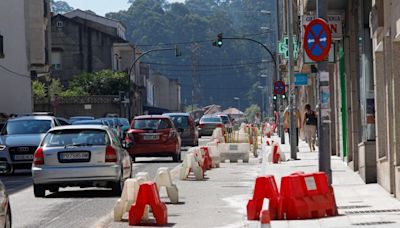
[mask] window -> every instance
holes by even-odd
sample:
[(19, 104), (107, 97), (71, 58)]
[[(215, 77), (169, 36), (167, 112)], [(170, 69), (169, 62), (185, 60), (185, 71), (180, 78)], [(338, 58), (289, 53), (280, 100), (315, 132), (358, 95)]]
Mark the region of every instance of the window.
[(0, 35), (0, 58), (4, 58), (4, 54), (3, 43), (3, 37), (4, 36)]
[(51, 54), (51, 65), (54, 71), (55, 70), (60, 70), (62, 69), (61, 58), (61, 53), (63, 52), (57, 51), (53, 51)]
[(56, 25), (58, 29), (59, 28), (63, 28), (64, 26), (63, 21), (57, 21)]

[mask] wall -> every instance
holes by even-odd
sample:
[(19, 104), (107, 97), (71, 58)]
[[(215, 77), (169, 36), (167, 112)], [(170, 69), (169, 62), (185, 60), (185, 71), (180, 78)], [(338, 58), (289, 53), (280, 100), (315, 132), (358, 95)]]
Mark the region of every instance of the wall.
[(12, 113), (26, 113), (32, 111), (32, 104), (31, 83), (28, 58), (27, 53), (27, 42), (26, 31), (27, 27), (24, 15), (25, 6), (24, 4), (25, 0), (0, 0), (0, 33), (3, 37), (4, 45), (4, 58), (0, 60), (0, 66), (4, 67), (8, 69), (0, 68), (0, 112), (9, 114)]

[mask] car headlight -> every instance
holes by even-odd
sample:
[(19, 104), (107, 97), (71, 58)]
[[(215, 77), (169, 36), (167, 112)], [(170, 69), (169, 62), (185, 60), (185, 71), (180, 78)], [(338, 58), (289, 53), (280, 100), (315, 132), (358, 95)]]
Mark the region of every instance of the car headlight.
[(6, 149), (6, 145), (0, 145), (0, 151), (2, 151)]

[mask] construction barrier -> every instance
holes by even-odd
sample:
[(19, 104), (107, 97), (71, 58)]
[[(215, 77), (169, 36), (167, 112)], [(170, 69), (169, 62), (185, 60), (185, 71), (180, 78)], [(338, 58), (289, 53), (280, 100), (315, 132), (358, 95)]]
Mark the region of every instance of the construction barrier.
[(327, 174), (321, 172), (306, 174), (299, 172), (283, 177), (282, 176), (281, 185), (282, 214), (287, 219), (308, 219), (321, 218), (327, 216), (334, 216), (338, 214), (334, 195), (332, 187), (329, 186)]
[(165, 204), (161, 202), (157, 188), (156, 183), (154, 182), (146, 182), (141, 184), (139, 190), (137, 199), (135, 203), (131, 205), (129, 213), (129, 225), (137, 225), (141, 223), (144, 212), (145, 214), (146, 205), (150, 205), (153, 214), (156, 221), (158, 225), (166, 225), (168, 221), (167, 214), (167, 208)]
[(275, 164), (284, 161), (286, 161), (286, 157), (284, 153), (281, 150), (278, 142), (273, 142), (271, 146), (271, 149), (267, 155), (267, 161)]
[[(142, 175), (138, 177), (140, 178), (132, 178), (128, 179), (125, 181), (123, 190), (121, 196), (121, 198), (119, 199), (114, 207), (114, 220), (117, 221), (121, 221), (124, 214), (129, 211), (130, 205), (131, 205), (135, 202), (137, 198), (140, 185), (148, 180), (146, 176), (147, 175)], [(147, 206), (142, 217), (142, 220), (148, 220), (149, 210)]]
[(203, 170), (210, 170), (212, 167), (212, 159), (209, 152), (209, 148), (207, 147), (200, 147), (201, 153), (202, 153), (203, 161)]
[(242, 161), (247, 163), (249, 160), (250, 144), (246, 143), (220, 143), (217, 148), (220, 154), (221, 162), (223, 162), (226, 160), (230, 160), (230, 162), (238, 162), (238, 160), (242, 160)]
[(225, 143), (225, 139), (223, 130), (221, 129), (223, 128), (218, 127), (216, 128), (215, 128), (211, 137), (212, 141), (216, 140), (219, 143)]
[(176, 204), (179, 202), (179, 195), (177, 186), (173, 183), (170, 172), (170, 169), (165, 167), (160, 167), (157, 171), (155, 178), (155, 182), (157, 186), (158, 191), (160, 191), (161, 187), (165, 187), (168, 197), (169, 198), (171, 203)]
[(221, 159), (217, 144), (213, 145), (215, 144), (208, 143), (207, 145), (211, 159), (211, 164), (212, 168), (218, 168), (220, 167), (220, 163)]
[(260, 213), (262, 210), (263, 205), (266, 198), (269, 200), (268, 208), (270, 217), (272, 219), (279, 219), (282, 217), (279, 209), (280, 201), (280, 197), (278, 189), (273, 175), (268, 175), (266, 176), (257, 177), (256, 181), (253, 196), (248, 202), (247, 207), (247, 220), (260, 220)]
[(192, 153), (188, 153), (185, 158), (181, 165), (180, 172), (180, 180), (186, 180), (188, 179), (190, 174), (193, 173), (195, 177), (196, 180), (203, 180), (204, 178), (204, 172), (197, 157)]

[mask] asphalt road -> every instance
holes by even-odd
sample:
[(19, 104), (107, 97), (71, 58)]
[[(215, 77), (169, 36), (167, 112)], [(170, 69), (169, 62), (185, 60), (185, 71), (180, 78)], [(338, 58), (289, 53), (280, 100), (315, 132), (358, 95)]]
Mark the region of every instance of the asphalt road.
[[(48, 194), (45, 198), (34, 198), (30, 171), (26, 170), (10, 176), (1, 176), (0, 178), (6, 186), (7, 190), (10, 195), (10, 199), (12, 214), (13, 227), (47, 227), (68, 228), (72, 227), (76, 228), (80, 227), (84, 228), (93, 227), (98, 223), (100, 219), (111, 212), (118, 198), (112, 195), (110, 189), (90, 188), (83, 189), (77, 188), (62, 188), (59, 193)], [(171, 158), (138, 158), (136, 163), (133, 166), (133, 172), (134, 176), (138, 172), (149, 172), (151, 178), (154, 178), (156, 170), (160, 167), (168, 167), (173, 168), (181, 163), (173, 163)], [(182, 157), (186, 154), (183, 150)]]

